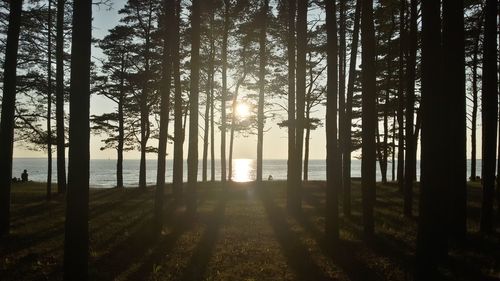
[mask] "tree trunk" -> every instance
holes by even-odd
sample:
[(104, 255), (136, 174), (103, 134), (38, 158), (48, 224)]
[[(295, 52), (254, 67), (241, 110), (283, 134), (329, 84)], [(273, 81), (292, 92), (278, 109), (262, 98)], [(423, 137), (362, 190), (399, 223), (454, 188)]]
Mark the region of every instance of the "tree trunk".
[(297, 21), (296, 26), (297, 30), (296, 47), (297, 45), (296, 74), (296, 124), (295, 131), (296, 137), (295, 144), (296, 146), (295, 151), (296, 163), (295, 185), (293, 210), (297, 212), (301, 209), (302, 172), (304, 139), (305, 119), (305, 107), (306, 85), (306, 71), (307, 41), (307, 21), (308, 1), (304, 0), (305, 1), (298, 1), (297, 10)]
[(485, 25), (483, 49), (483, 68), (482, 91), (482, 172), (483, 194), (483, 199), (481, 211), (480, 230), (485, 233), (490, 233), (494, 231), (493, 222), (493, 209), (495, 182), (496, 149), (497, 112), (498, 105), (497, 80), (497, 55), (496, 32), (496, 22), (497, 4), (495, 0), (486, 0), (486, 6), (484, 10), (486, 14), (485, 19)]
[[(210, 75), (209, 83), (210, 89), (209, 87), (210, 97), (210, 134), (211, 156), (211, 181), (215, 181), (215, 134), (214, 105), (215, 101), (214, 96), (214, 71), (215, 49), (215, 42), (213, 33), (214, 19), (214, 13), (212, 10), (210, 22), (211, 26), (211, 30), (209, 31), (210, 49), (210, 59), (209, 63)], [(225, 132), (224, 137), (225, 139)]]
[(440, 2), (432, 0), (422, 0), (422, 83), (421, 112), (422, 126), (421, 149), (421, 175), (416, 260), (416, 280), (437, 280), (437, 264), (447, 253), (447, 244), (446, 233), (448, 213), (447, 195), (448, 185), (445, 179), (445, 170), (444, 166), (449, 164), (443, 149), (448, 145), (443, 139), (446, 133), (442, 131), (447, 122), (443, 120), (447, 115), (446, 109), (448, 101), (442, 91), (441, 84), (442, 62), (441, 35)]
[(406, 62), (406, 72), (407, 76), (406, 81), (406, 113), (405, 142), (406, 154), (404, 180), (404, 215), (410, 217), (412, 216), (413, 204), (413, 190), (416, 162), (416, 155), (414, 152), (416, 149), (416, 143), (414, 137), (414, 115), (415, 93), (416, 65), (417, 41), (417, 35), (418, 31), (417, 20), (418, 15), (417, 10), (418, 0), (411, 0), (410, 15), (410, 24), (408, 56)]
[(90, 105), (90, 81), (92, 10), (92, 0), (83, 0), (73, 2), (73, 24), (72, 33), (70, 102), (69, 139), (70, 146), (69, 151), (68, 190), (67, 194), (64, 250), (64, 280), (88, 280), (89, 235), (88, 231), (89, 211), (89, 185), (90, 125), (89, 121)]
[(399, 19), (400, 23), (399, 28), (399, 34), (400, 38), (399, 45), (398, 77), (398, 108), (397, 112), (398, 132), (398, 146), (397, 169), (397, 173), (398, 187), (400, 192), (403, 193), (404, 187), (404, 169), (405, 165), (404, 148), (405, 137), (404, 134), (404, 118), (405, 96), (404, 90), (406, 85), (405, 76), (405, 67), (404, 69), (406, 50), (406, 18), (405, 16), (407, 0), (401, 0)]
[(362, 5), (361, 27), (362, 39), (362, 109), (362, 153), (363, 157), (362, 162), (362, 182), (361, 180), (362, 194), (364, 235), (366, 239), (370, 240), (374, 234), (374, 224), (373, 211), (376, 195), (376, 147), (375, 132), (377, 127), (376, 94), (375, 43), (375, 36), (373, 16), (373, 0), (363, 0)]
[(265, 94), (265, 80), (267, 60), (266, 44), (267, 22), (267, 13), (269, 9), (269, 0), (263, 0), (260, 17), (259, 51), (259, 86), (258, 109), (257, 124), (258, 122), (257, 137), (257, 163), (256, 180), (261, 183), (263, 176), (263, 138), (265, 118), (264, 114)]
[(124, 76), (125, 72), (125, 64), (123, 56), (122, 58), (121, 66), (120, 89), (120, 95), (118, 101), (118, 134), (117, 157), (117, 168), (116, 172), (117, 180), (117, 188), (124, 188), (123, 181), (123, 162), (124, 140), (124, 114), (125, 84), (124, 86), (125, 80)]
[[(303, 174), (303, 179), (306, 183), (308, 180), (308, 175), (309, 155), (310, 135), (311, 128), (310, 123), (310, 110), (306, 110), (306, 121), (308, 125), (306, 127), (305, 141), (304, 150), (305, 148), (304, 155)], [(310, 98), (311, 97), (307, 98), (310, 99)], [(306, 108), (308, 107), (307, 105)]]
[(450, 204), (449, 232), (451, 237), (460, 242), (465, 240), (467, 228), (466, 224), (467, 208), (467, 154), (466, 149), (467, 145), (466, 102), (465, 61), (464, 9), (463, 1), (449, 0), (443, 0), (443, 33), (442, 37), (443, 43), (443, 57), (444, 61), (443, 78), (447, 88), (444, 92), (448, 107), (449, 114), (445, 118), (446, 125), (442, 128), (447, 131), (447, 136), (448, 143), (445, 147), (446, 150), (448, 163), (444, 166), (447, 171), (447, 184), (454, 188), (449, 188)]
[(346, 132), (345, 126), (350, 125), (345, 122), (346, 116), (346, 54), (346, 7), (347, 1), (338, 1), (339, 16), (338, 31), (339, 37), (338, 56), (338, 65), (339, 69), (338, 73), (339, 77), (338, 88), (339, 86), (338, 99), (338, 116), (339, 138), (338, 136), (339, 148), (340, 168), (341, 178), (340, 183), (343, 188), (344, 173), (343, 170), (344, 169), (343, 165), (344, 161), (343, 158), (345, 154), (345, 144), (346, 138), (343, 136)]
[[(472, 102), (471, 127), (471, 163), (470, 180), (475, 182), (477, 175), (476, 176), (477, 155), (477, 137), (476, 139), (477, 131), (477, 122), (478, 100), (478, 73), (477, 75), (479, 60), (478, 56), (479, 54), (479, 48), (480, 36), (481, 32), (479, 31), (475, 39), (473, 52), (472, 69)], [(479, 30), (482, 30), (482, 24), (479, 25)]]
[(349, 73), (346, 103), (346, 113), (345, 120), (346, 124), (345, 129), (346, 130), (344, 135), (345, 139), (344, 145), (345, 145), (343, 160), (343, 214), (348, 217), (351, 215), (351, 160), (352, 140), (351, 136), (352, 124), (352, 109), (354, 88), (354, 84), (356, 76), (357, 56), (358, 52), (359, 34), (360, 22), (361, 4), (361, 0), (356, 0), (353, 36), (351, 47)]
[(171, 73), (171, 67), (172, 63), (171, 58), (171, 50), (174, 20), (175, 20), (174, 7), (174, 0), (163, 0), (163, 6), (164, 26), (162, 27), (163, 31), (162, 62), (162, 66), (160, 93), (160, 126), (159, 130), (157, 174), (154, 211), (155, 211), (156, 226), (158, 230), (161, 230), (163, 226), (163, 214), (164, 196), (167, 148), (169, 119), (170, 101)]
[(175, 31), (172, 48), (173, 70), (175, 92), (174, 93), (174, 142), (173, 177), (173, 191), (174, 197), (177, 202), (180, 202), (182, 197), (183, 181), (183, 147), (184, 139), (183, 116), (183, 101), (180, 76), (180, 26), (181, 0), (176, 0), (175, 6), (176, 4), (175, 26), (174, 24)]
[(48, 0), (48, 28), (47, 37), (48, 35), (47, 55), (48, 62), (47, 69), (47, 120), (46, 124), (47, 128), (47, 171), (46, 194), (46, 199), (51, 201), (52, 193), (52, 132), (51, 128), (52, 110), (52, 0)]
[(3, 91), (0, 130), (2, 132), (0, 135), (0, 237), (9, 233), (10, 223), (10, 199), (11, 187), (14, 132), (15, 102), (16, 96), (17, 64), (22, 8), (22, 0), (10, 2), (9, 23), (7, 34), (7, 40), (5, 52)]
[(58, 193), (62, 193), (66, 192), (66, 181), (65, 146), (64, 102), (64, 10), (65, 0), (57, 0), (56, 39), (56, 113), (57, 147), (57, 179)]
[(206, 98), (204, 118), (204, 124), (203, 141), (202, 164), (202, 181), (205, 182), (207, 181), (208, 163), (208, 147), (209, 143), (210, 121), (210, 112), (211, 104), (210, 97), (211, 99), (210, 86), (210, 69), (208, 75), (206, 87)]
[(287, 172), (287, 208), (289, 212), (294, 211), (294, 206), (296, 201), (296, 184), (295, 177), (296, 173), (295, 132), (295, 89), (296, 51), (296, 38), (295, 40), (296, 32), (295, 24), (296, 16), (296, 0), (288, 0), (288, 23), (287, 46), (288, 68), (288, 137)]
[(327, 99), (326, 122), (326, 131), (327, 153), (326, 158), (327, 170), (326, 196), (325, 233), (327, 238), (327, 247), (330, 252), (339, 240), (339, 194), (341, 187), (341, 180), (340, 161), (337, 136), (337, 84), (338, 72), (337, 59), (337, 30), (336, 7), (335, 1), (325, 0), (326, 14), (327, 46)]
[(221, 166), (221, 181), (225, 182), (227, 178), (226, 173), (226, 118), (227, 120), (226, 113), (227, 89), (227, 63), (228, 45), (229, 21), (230, 1), (226, 0), (224, 2), (224, 27), (222, 47), (222, 84), (221, 107)]
[(188, 213), (193, 214), (196, 212), (197, 204), (197, 196), (196, 192), (197, 186), (198, 154), (198, 117), (199, 95), (199, 83), (200, 61), (199, 53), (200, 51), (200, 15), (201, 5), (200, 0), (193, 0), (192, 5), (191, 26), (192, 24), (191, 35), (192, 46), (191, 51), (191, 82), (189, 101), (190, 101), (189, 108), (190, 121), (189, 122), (189, 135), (188, 158), (188, 180), (186, 201)]

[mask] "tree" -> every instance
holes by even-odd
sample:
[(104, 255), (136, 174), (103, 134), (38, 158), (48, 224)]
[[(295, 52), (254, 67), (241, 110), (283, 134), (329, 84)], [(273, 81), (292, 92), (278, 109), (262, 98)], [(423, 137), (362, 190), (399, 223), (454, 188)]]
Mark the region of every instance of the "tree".
[(343, 159), (343, 170), (344, 174), (343, 185), (343, 212), (345, 216), (351, 216), (351, 163), (352, 141), (352, 117), (354, 86), (356, 75), (356, 69), (358, 49), (359, 37), (361, 6), (361, 0), (356, 0), (354, 23), (351, 46), (349, 73), (347, 89), (345, 122), (348, 123), (345, 127), (346, 131), (344, 136), (346, 139), (344, 144), (345, 152)]
[(56, 108), (56, 127), (57, 163), (57, 179), (58, 193), (62, 193), (66, 192), (66, 176), (65, 143), (64, 107), (64, 92), (65, 94), (64, 85), (64, 26), (65, 4), (65, 0), (57, 0), (56, 29)]
[(308, 1), (304, 0), (305, 1), (299, 1), (297, 7), (297, 19), (296, 26), (297, 30), (296, 43), (297, 48), (296, 71), (296, 113), (295, 132), (296, 136), (295, 145), (296, 145), (295, 154), (296, 159), (295, 164), (297, 164), (295, 178), (294, 211), (299, 211), (301, 207), (302, 171), (303, 152), (304, 142), (305, 114), (306, 92), (307, 44), (308, 39), (307, 34), (308, 29), (307, 24)]
[(495, 177), (497, 129), (498, 98), (497, 77), (497, 59), (496, 22), (497, 4), (495, 0), (486, 0), (485, 13), (483, 56), (482, 104), (482, 171), (483, 197), (481, 210), (480, 231), (486, 233), (490, 233), (494, 231), (493, 222), (493, 209), (495, 182)]
[(448, 213), (448, 194), (449, 184), (442, 175), (446, 172), (444, 166), (449, 165), (446, 158), (444, 146), (449, 145), (443, 141), (445, 139), (443, 129), (447, 125), (444, 120), (449, 112), (445, 112), (449, 103), (442, 91), (441, 84), (442, 63), (440, 1), (422, 0), (422, 57), (421, 120), (422, 124), (421, 151), (421, 177), (416, 257), (416, 280), (435, 280), (437, 276), (437, 264), (447, 253), (447, 237), (446, 233)]
[(64, 252), (64, 280), (87, 280), (88, 274), (89, 236), (88, 231), (89, 183), (90, 130), (89, 121), (90, 99), (90, 76), (92, 12), (92, 1), (88, 0), (74, 1), (73, 8), (73, 21), (71, 63), (70, 109), (69, 140), (70, 145), (69, 150), (68, 184), (65, 229)]
[(266, 48), (267, 26), (267, 19), (269, 7), (269, 0), (262, 0), (262, 4), (261, 9), (259, 16), (260, 21), (259, 46), (259, 72), (258, 76), (259, 82), (258, 112), (257, 116), (258, 120), (257, 145), (257, 163), (256, 180), (260, 183), (262, 180), (263, 152), (263, 139), (265, 118), (264, 114), (265, 92), (265, 86), (266, 82), (265, 78), (266, 74), (267, 56)]
[(4, 71), (3, 75), (4, 79), (0, 128), (1, 133), (0, 136), (0, 204), (0, 237), (9, 233), (10, 225), (10, 200), (13, 150), (14, 128), (15, 105), (16, 95), (16, 75), (19, 39), (21, 21), (22, 7), (22, 0), (10, 2), (9, 21), (9, 25), (7, 33), (7, 41), (5, 51)]
[(404, 152), (404, 118), (405, 96), (404, 88), (405, 90), (405, 62), (404, 60), (406, 52), (406, 18), (405, 14), (406, 10), (407, 0), (400, 0), (399, 27), (399, 47), (398, 70), (398, 107), (397, 112), (398, 134), (398, 146), (397, 169), (397, 174), (398, 186), (401, 193), (404, 189), (404, 165), (405, 161)]
[(181, 0), (176, 0), (175, 7), (175, 25), (174, 23), (175, 32), (173, 40), (172, 51), (173, 68), (174, 90), (174, 142), (173, 177), (173, 190), (174, 196), (177, 202), (180, 202), (182, 195), (183, 173), (183, 146), (185, 135), (183, 125), (183, 101), (181, 85), (180, 68), (180, 28)]
[(155, 200), (155, 215), (158, 229), (162, 229), (163, 215), (165, 176), (166, 166), (166, 152), (168, 137), (169, 114), (170, 104), (171, 76), (172, 71), (171, 48), (172, 44), (173, 30), (175, 22), (175, 4), (174, 0), (164, 0), (162, 7), (163, 9), (163, 22), (162, 31), (163, 35), (162, 62), (162, 77), (160, 89), (161, 100), (160, 103), (160, 131), (158, 149), (158, 157), (157, 182)]
[(287, 35), (287, 46), (288, 68), (288, 134), (287, 181), (287, 207), (289, 211), (293, 211), (295, 203), (297, 201), (295, 192), (296, 188), (296, 181), (294, 177), (297, 173), (296, 169), (295, 134), (295, 83), (296, 57), (296, 31), (295, 27), (296, 11), (296, 0), (288, 0), (288, 13), (287, 26), (288, 30)]
[(416, 159), (416, 133), (414, 130), (415, 90), (416, 70), (417, 38), (418, 28), (417, 23), (418, 17), (417, 4), (418, 4), (417, 0), (411, 0), (410, 5), (410, 28), (408, 40), (408, 56), (406, 62), (406, 91), (405, 142), (406, 155), (405, 159), (404, 186), (404, 212), (405, 216), (412, 216), (413, 204), (413, 188), (415, 175)]
[(52, 131), (51, 127), (52, 103), (52, 1), (48, 0), (48, 17), (47, 21), (48, 23), (47, 34), (48, 38), (47, 43), (47, 56), (48, 60), (47, 67), (47, 128), (47, 171), (46, 194), (46, 199), (51, 201), (52, 185)]
[(448, 114), (444, 128), (447, 132), (448, 140), (446, 147), (447, 158), (450, 162), (446, 166), (448, 170), (447, 179), (450, 189), (449, 231), (451, 236), (459, 241), (463, 241), (466, 235), (467, 187), (467, 174), (466, 151), (467, 142), (465, 78), (465, 46), (464, 23), (464, 8), (463, 1), (443, 0), (443, 31), (442, 42), (443, 50), (448, 50), (443, 53), (443, 78), (446, 86), (445, 93), (445, 98), (448, 102)]
[(337, 80), (338, 76), (337, 55), (337, 31), (336, 8), (335, 1), (325, 0), (326, 18), (327, 44), (327, 99), (326, 122), (326, 130), (327, 152), (326, 151), (327, 173), (325, 231), (330, 251), (339, 239), (339, 213), (338, 198), (341, 186), (340, 178), (341, 174), (339, 151), (337, 139)]
[(230, 22), (230, 6), (231, 4), (229, 0), (224, 0), (224, 22), (222, 44), (222, 84), (221, 107), (221, 147), (221, 181), (225, 182), (227, 178), (226, 173), (226, 129), (227, 125), (226, 108), (226, 103), (228, 98), (227, 91), (227, 69), (228, 41)]
[(201, 14), (200, 0), (193, 0), (192, 4), (191, 25), (191, 80), (189, 102), (189, 130), (188, 163), (188, 185), (186, 206), (189, 213), (196, 213), (197, 198), (196, 194), (198, 163), (198, 116), (199, 94), (199, 79), (200, 65), (199, 61), (200, 45), (200, 12)]
[(373, 17), (373, 0), (363, 0), (362, 4), (361, 21), (362, 51), (362, 165), (361, 169), (362, 179), (361, 184), (362, 190), (364, 235), (366, 239), (371, 239), (374, 233), (374, 225), (373, 210), (375, 202), (376, 174), (376, 150), (375, 133), (377, 125), (376, 97), (375, 48), (375, 37)]

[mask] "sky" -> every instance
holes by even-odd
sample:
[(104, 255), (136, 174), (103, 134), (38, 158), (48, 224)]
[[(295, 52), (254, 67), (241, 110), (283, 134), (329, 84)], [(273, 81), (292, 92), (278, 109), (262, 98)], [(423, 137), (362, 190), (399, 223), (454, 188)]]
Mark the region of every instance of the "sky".
[[(266, 125), (266, 131), (264, 134), (264, 150), (263, 154), (265, 159), (287, 159), (287, 132), (285, 128), (280, 128), (275, 124), (282, 120), (272, 120), (268, 119)], [(97, 38), (102, 38), (106, 35), (108, 30), (116, 25), (119, 21), (118, 10), (122, 8), (126, 1), (124, 0), (113, 0), (111, 9), (104, 7), (93, 6), (93, 36)], [(257, 140), (256, 135), (251, 135), (247, 137), (239, 136), (236, 133), (234, 144), (234, 159), (243, 158), (256, 159), (256, 154)], [(310, 159), (325, 159), (326, 155), (326, 149), (325, 128), (321, 127), (311, 132), (310, 149)], [(91, 159), (116, 159), (116, 150), (100, 150), (102, 136), (91, 135)], [(99, 114), (115, 110), (115, 105), (105, 98), (97, 96), (92, 96), (91, 101), (91, 114)], [(16, 144), (14, 152), (14, 157), (46, 157), (45, 152), (28, 150), (21, 144)], [(138, 151), (125, 152), (124, 159), (138, 159), (140, 156)], [(216, 149), (216, 158), (220, 159), (220, 134), (216, 133), (215, 147)], [(91, 55), (95, 58), (101, 57), (101, 52), (93, 46)], [(169, 142), (167, 146), (168, 159), (173, 155), (173, 144)], [(319, 118), (324, 118), (324, 109), (322, 108), (316, 113)], [(200, 137), (199, 155), (202, 156), (202, 140)], [(187, 157), (187, 139), (188, 133), (186, 133), (185, 150), (185, 157)], [(470, 133), (468, 130), (468, 151), (470, 151)], [(148, 159), (155, 159), (156, 155), (152, 154), (148, 154)], [(478, 141), (478, 157), (481, 151), (480, 142)], [(480, 127), (478, 127), (478, 139), (479, 141), (481, 134)], [(148, 145), (155, 145), (155, 141), (150, 141)], [(227, 136), (227, 143), (229, 148), (229, 133)], [(359, 156), (359, 153), (354, 153), (353, 157)], [(203, 106), (199, 107), (203, 113)]]

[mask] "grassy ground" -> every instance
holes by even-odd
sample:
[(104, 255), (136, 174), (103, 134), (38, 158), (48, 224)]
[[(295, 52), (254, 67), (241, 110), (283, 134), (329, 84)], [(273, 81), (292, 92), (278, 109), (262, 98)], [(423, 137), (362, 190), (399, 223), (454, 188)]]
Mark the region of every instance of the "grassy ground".
[[(254, 184), (234, 184), (222, 191), (217, 183), (200, 185), (200, 202), (197, 217), (193, 220), (186, 219), (183, 207), (175, 207), (170, 197), (166, 196), (165, 227), (160, 235), (153, 234), (152, 225), (153, 189), (143, 190), (92, 189), (90, 200), (90, 280), (387, 280), (411, 280), (415, 248), (416, 220), (402, 217), (402, 198), (394, 185), (378, 186), (375, 220), (377, 237), (373, 244), (368, 245), (361, 241), (360, 186), (355, 183), (353, 187), (353, 215), (350, 219), (341, 217), (341, 244), (332, 256), (324, 252), (324, 182), (309, 183), (304, 192), (303, 215), (289, 216), (284, 209), (285, 201), (284, 182), (266, 182), (257, 188)], [(0, 280), (62, 280), (62, 254), (64, 230), (64, 197), (58, 196), (51, 202), (44, 202), (44, 184), (18, 184), (13, 187), (12, 202), (12, 234), (0, 242)], [(485, 237), (477, 234), (480, 208), (480, 186), (472, 185), (469, 189), (469, 234), (467, 246), (451, 249), (449, 261), (443, 267), (443, 280), (500, 280), (500, 239), (498, 235)]]

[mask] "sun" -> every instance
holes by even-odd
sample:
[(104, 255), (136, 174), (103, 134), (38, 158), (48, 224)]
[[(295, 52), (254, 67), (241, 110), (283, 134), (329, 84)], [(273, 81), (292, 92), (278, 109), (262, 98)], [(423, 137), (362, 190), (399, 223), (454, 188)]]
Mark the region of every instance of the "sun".
[(250, 110), (249, 106), (245, 103), (239, 103), (236, 108), (236, 115), (241, 119), (247, 118), (250, 114)]

